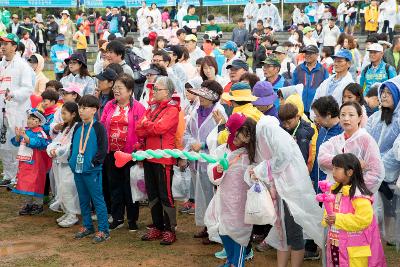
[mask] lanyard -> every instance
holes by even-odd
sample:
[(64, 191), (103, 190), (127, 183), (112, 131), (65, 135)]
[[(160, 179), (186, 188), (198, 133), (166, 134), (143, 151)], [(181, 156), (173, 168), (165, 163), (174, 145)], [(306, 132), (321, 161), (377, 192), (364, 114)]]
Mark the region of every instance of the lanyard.
[(294, 130), (293, 135), (292, 133), (292, 137), (295, 137), (295, 135), (297, 131), (301, 121), (299, 119), (299, 121), (295, 129)]
[(81, 154), (83, 155), (86, 149), (87, 143), (90, 135), (90, 131), (93, 125), (94, 120), (92, 120), (89, 126), (88, 130), (86, 134), (85, 140), (82, 148), (83, 137), (84, 127), (84, 123), (82, 126), (81, 134), (80, 138), (79, 149), (79, 154)]

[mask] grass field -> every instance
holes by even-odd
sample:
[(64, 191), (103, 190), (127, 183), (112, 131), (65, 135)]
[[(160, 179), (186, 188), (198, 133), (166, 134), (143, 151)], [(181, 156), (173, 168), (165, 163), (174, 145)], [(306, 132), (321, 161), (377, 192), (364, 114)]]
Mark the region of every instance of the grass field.
[[(63, 229), (58, 227), (55, 220), (60, 214), (52, 212), (46, 208), (43, 214), (35, 216), (17, 216), (21, 201), (21, 197), (0, 188), (0, 266), (143, 266), (150, 267), (161, 266), (165, 267), (182, 266), (219, 266), (224, 262), (213, 257), (213, 253), (221, 249), (221, 245), (202, 245), (199, 240), (192, 238), (193, 234), (198, 230), (194, 225), (194, 217), (189, 215), (178, 215), (177, 242), (171, 246), (165, 247), (161, 246), (156, 242), (142, 242), (139, 237), (145, 232), (145, 226), (151, 222), (149, 211), (147, 207), (142, 207), (140, 211), (139, 224), (139, 231), (135, 233), (128, 232), (127, 226), (111, 232), (111, 239), (104, 243), (96, 245), (92, 244), (90, 239), (74, 240), (72, 235), (79, 229), (78, 225), (69, 229)], [(255, 252), (255, 258), (251, 261), (247, 262), (246, 266), (257, 267), (271, 267), (276, 266), (276, 252), (271, 250), (265, 253)], [(399, 254), (396, 253), (395, 248), (385, 248), (389, 266), (399, 266)], [(310, 267), (322, 266), (319, 262), (305, 262), (303, 266)]]

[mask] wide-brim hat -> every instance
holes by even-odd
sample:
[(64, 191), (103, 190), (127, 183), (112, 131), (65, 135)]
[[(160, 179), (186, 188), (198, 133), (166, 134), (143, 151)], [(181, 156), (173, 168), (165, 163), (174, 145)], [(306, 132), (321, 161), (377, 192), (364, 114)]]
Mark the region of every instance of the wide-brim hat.
[(69, 16), (70, 16), (70, 14), (68, 10), (64, 10), (60, 13), (61, 15), (65, 14)]
[(75, 53), (73, 54), (68, 58), (64, 60), (67, 65), (69, 64), (70, 60), (75, 60), (79, 62), (86, 67), (87, 67), (87, 64), (85, 59), (83, 55), (79, 53)]
[(271, 83), (267, 81), (260, 81), (255, 84), (253, 88), (253, 92), (254, 96), (258, 97), (258, 99), (252, 103), (255, 106), (267, 106), (273, 104), (278, 97), (276, 93), (274, 91)]
[(252, 93), (251, 88), (249, 84), (244, 82), (240, 82), (233, 85), (232, 86), (230, 92), (223, 93), (221, 97), (223, 100), (228, 101), (243, 101), (252, 102), (257, 100), (259, 98), (251, 94)]

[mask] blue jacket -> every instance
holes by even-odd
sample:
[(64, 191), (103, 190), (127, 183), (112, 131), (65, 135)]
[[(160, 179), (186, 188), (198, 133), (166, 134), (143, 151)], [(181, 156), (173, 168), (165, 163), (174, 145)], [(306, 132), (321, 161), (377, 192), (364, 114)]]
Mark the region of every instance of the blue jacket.
[[(281, 75), (278, 75), (278, 79), (274, 82), (272, 84), (274, 92), (277, 93), (277, 91), (283, 87), (289, 86), (290, 85), (286, 79)], [(277, 98), (274, 103), (274, 106), (279, 110), (280, 105), (279, 98)]]
[[(99, 122), (95, 121), (91, 130), (87, 145), (84, 154), (84, 158), (83, 169), (82, 173), (88, 173), (102, 170), (102, 164), (106, 155), (108, 146), (107, 136), (106, 131), (103, 125)], [(81, 132), (84, 128), (83, 136), (84, 142), (90, 123), (84, 124), (81, 122), (76, 125), (74, 129), (71, 145), (71, 153), (69, 159), (69, 166), (74, 173), (76, 169), (76, 163), (77, 157), (79, 153), (79, 147)]]
[(64, 59), (59, 58), (60, 55), (69, 54), (67, 55), (71, 56), (73, 52), (72, 48), (64, 44), (65, 45), (61, 45), (57, 44), (51, 47), (50, 54), (51, 60), (54, 64), (54, 72), (57, 73), (63, 73), (64, 71), (65, 70), (58, 67), (57, 66), (64, 62)]
[[(25, 131), (26, 135), (28, 136), (30, 141), (28, 145), (27, 143), (26, 146), (32, 149), (43, 150), (45, 150), (51, 141), (45, 137), (41, 128), (36, 128), (35, 132), (31, 128), (26, 128)], [(14, 136), (11, 140), (11, 142), (14, 146), (19, 147), (21, 142), (23, 138), (21, 137), (19, 141), (18, 142)], [(36, 163), (32, 160), (32, 161), (26, 163), (32, 164)]]
[(323, 81), (329, 77), (328, 71), (318, 62), (314, 68), (310, 72), (305, 62), (296, 67), (293, 73), (292, 84), (295, 85), (299, 84), (303, 84), (304, 88), (303, 90), (302, 97), (305, 112), (308, 113), (310, 112), (310, 108), (315, 95), (317, 89)]
[(397, 74), (395, 68), (381, 60), (380, 64), (376, 67), (376, 68), (372, 66), (372, 64), (366, 66), (362, 72), (361, 71), (360, 84), (364, 89), (364, 95), (366, 95), (370, 89), (371, 86), (375, 83), (381, 83), (389, 79), (393, 78), (398, 75)]
[(52, 114), (47, 115), (49, 116), (45, 116), (46, 120), (45, 124), (42, 127), (44, 131), (48, 136), (50, 131), (50, 126), (54, 119), (54, 113)]
[(318, 161), (319, 148), (321, 144), (327, 141), (331, 138), (342, 133), (343, 131), (339, 123), (329, 129), (327, 129), (323, 127), (320, 128), (316, 144), (316, 155), (312, 171), (311, 170), (310, 176), (312, 180), (314, 188), (314, 190), (318, 193), (319, 188), (318, 187), (318, 181), (325, 180), (327, 175), (319, 168)]

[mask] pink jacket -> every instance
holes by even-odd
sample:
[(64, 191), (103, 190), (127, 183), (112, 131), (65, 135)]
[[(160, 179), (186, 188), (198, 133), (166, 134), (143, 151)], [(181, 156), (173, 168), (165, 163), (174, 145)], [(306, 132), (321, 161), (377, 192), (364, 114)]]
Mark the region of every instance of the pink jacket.
[[(352, 263), (354, 264), (362, 258), (367, 256), (368, 260), (368, 267), (386, 267), (386, 261), (381, 241), (380, 234), (376, 218), (373, 216), (371, 224), (364, 230), (357, 232), (350, 232), (338, 229), (334, 232), (338, 232), (339, 250), (339, 262), (341, 267), (350, 267), (350, 258), (352, 258)], [(352, 200), (349, 195), (343, 194), (340, 201), (340, 205), (337, 212), (344, 214), (350, 213), (354, 214), (355, 210), (352, 204)], [(333, 266), (331, 259), (331, 249), (330, 240), (328, 237), (327, 254), (327, 266), (329, 267)], [(361, 195), (361, 192), (360, 195), (354, 197), (353, 199), (358, 197), (367, 198), (372, 201), (371, 197)], [(331, 232), (331, 227), (327, 235), (329, 236)]]
[[(126, 144), (123, 152), (132, 153), (136, 144), (140, 141), (136, 134), (135, 127), (136, 123), (141, 119), (145, 111), (145, 109), (142, 104), (135, 100), (131, 100), (130, 107), (128, 113), (128, 135)], [(117, 104), (115, 100), (112, 100), (107, 103), (104, 108), (101, 119), (101, 123), (105, 126), (107, 133), (108, 138), (110, 134), (110, 127), (111, 119), (117, 107)], [(108, 141), (108, 152), (110, 152), (110, 144)]]

